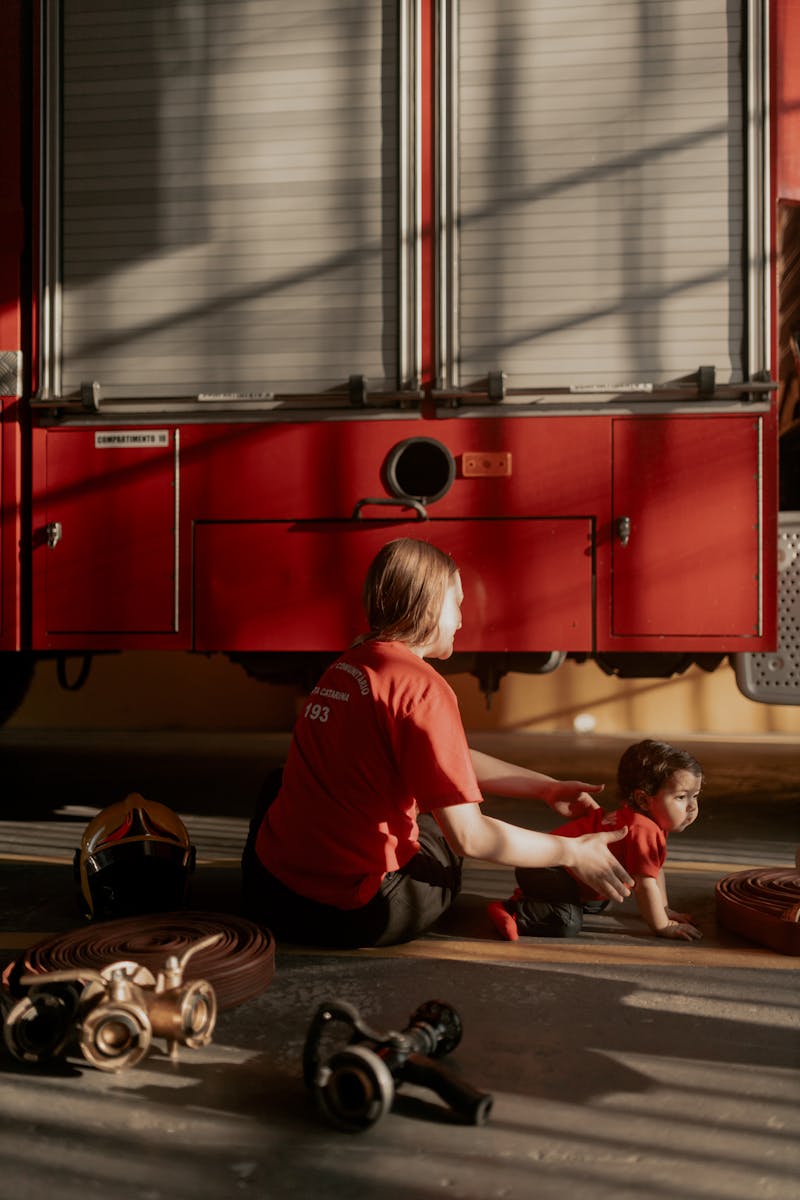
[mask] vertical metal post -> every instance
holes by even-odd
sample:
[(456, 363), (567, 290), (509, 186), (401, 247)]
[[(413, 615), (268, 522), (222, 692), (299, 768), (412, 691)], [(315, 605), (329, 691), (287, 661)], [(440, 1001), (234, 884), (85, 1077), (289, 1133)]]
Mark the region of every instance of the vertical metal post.
[(421, 371), (420, 264), (420, 197), (419, 174), (420, 150), (419, 21), (419, 0), (401, 0), (398, 9), (398, 48), (399, 60), (398, 83), (398, 183), (399, 198), (398, 215), (398, 337), (399, 347), (398, 360), (399, 386), (419, 387)]
[(746, 0), (745, 21), (746, 54), (746, 146), (747, 230), (748, 260), (746, 284), (747, 308), (747, 377), (752, 379), (771, 366), (770, 337), (772, 307), (770, 285), (772, 249), (772, 206), (769, 201), (770, 186), (769, 87), (769, 3), (765, 0)]
[(453, 0), (441, 0), (438, 46), (437, 143), (437, 195), (438, 229), (437, 244), (438, 308), (436, 325), (438, 350), (437, 357), (438, 387), (457, 386), (460, 382), (457, 368), (458, 352), (458, 205), (459, 185), (458, 152), (458, 4)]
[(39, 389), (36, 398), (45, 399), (60, 395), (61, 389), (61, 123), (61, 20), (59, 0), (43, 0), (41, 14), (40, 76), (42, 93), (40, 106), (39, 239)]

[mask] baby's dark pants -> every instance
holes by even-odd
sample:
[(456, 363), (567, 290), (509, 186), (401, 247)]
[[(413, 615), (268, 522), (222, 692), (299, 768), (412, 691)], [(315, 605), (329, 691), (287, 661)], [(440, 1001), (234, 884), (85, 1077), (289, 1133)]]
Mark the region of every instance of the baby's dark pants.
[(606, 901), (582, 901), (578, 883), (570, 873), (561, 867), (544, 868), (517, 868), (515, 873), (521, 897), (512, 897), (506, 905), (509, 912), (516, 916), (518, 932), (523, 936), (546, 937), (576, 937), (581, 933), (584, 912), (600, 912), (608, 906)]

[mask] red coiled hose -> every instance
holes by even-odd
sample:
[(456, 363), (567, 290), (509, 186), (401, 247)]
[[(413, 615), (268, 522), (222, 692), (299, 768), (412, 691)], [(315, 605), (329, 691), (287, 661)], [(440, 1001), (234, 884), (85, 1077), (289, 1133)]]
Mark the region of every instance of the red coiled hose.
[(757, 869), (738, 872), (718, 881), (715, 888), (717, 917), (721, 925), (742, 936), (765, 945), (782, 954), (800, 955), (800, 871), (789, 869)]
[(133, 961), (150, 969), (154, 976), (162, 968), (167, 957), (174, 955), (180, 958), (191, 945), (214, 932), (225, 935), (217, 944), (192, 954), (186, 969), (186, 982), (201, 978), (214, 986), (219, 1010), (232, 1008), (257, 996), (269, 986), (274, 973), (275, 943), (269, 931), (237, 915), (203, 912), (177, 911), (100, 922), (42, 940), (19, 956), (6, 977), (12, 993), (19, 976), (26, 974), (45, 974), (50, 971), (83, 967), (102, 968), (116, 961)]

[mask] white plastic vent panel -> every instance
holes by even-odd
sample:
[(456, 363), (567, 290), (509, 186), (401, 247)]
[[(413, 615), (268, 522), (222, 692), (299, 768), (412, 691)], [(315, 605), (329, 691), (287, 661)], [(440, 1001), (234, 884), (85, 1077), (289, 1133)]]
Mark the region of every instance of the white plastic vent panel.
[(795, 705), (800, 704), (800, 512), (779, 513), (778, 560), (778, 649), (772, 652), (744, 653), (733, 656), (737, 682), (740, 691), (749, 698), (760, 702)]

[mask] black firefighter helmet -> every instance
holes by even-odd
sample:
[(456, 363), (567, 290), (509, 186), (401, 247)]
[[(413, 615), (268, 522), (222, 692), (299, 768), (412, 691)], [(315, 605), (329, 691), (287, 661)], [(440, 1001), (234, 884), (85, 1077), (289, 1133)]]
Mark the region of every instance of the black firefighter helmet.
[(106, 919), (176, 909), (184, 905), (190, 876), (195, 864), (195, 848), (181, 819), (168, 807), (134, 793), (102, 810), (87, 825), (79, 847), (74, 853), (74, 871), (79, 903), (88, 919)]

